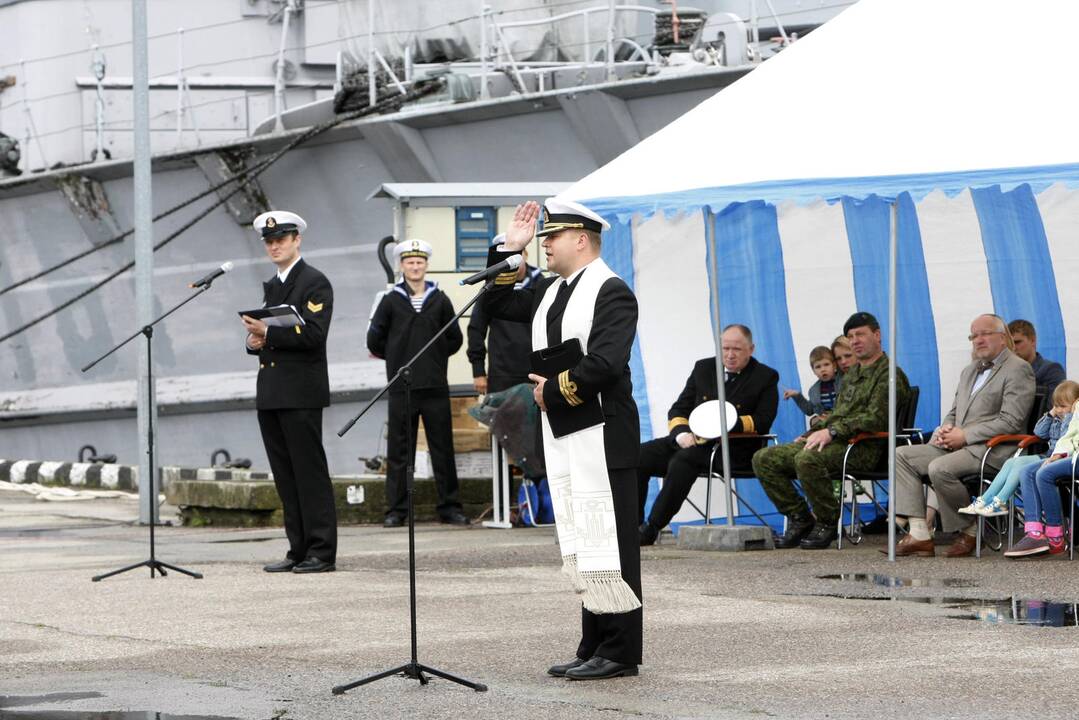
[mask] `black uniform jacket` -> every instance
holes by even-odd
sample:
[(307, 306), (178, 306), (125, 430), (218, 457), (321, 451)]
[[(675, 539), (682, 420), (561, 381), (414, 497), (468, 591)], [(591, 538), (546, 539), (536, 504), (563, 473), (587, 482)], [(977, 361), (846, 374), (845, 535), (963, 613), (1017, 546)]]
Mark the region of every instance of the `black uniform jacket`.
[[(491, 378), (527, 382), (531, 344), (530, 326), (521, 323), (490, 318), (484, 308), (484, 303), (477, 303), (474, 307), (467, 329), (468, 341), (467, 356), (471, 366), (473, 377), (487, 376)], [(527, 288), (542, 279), (542, 272), (529, 264), (521, 286)]]
[[(576, 367), (570, 369), (564, 383), (554, 377), (545, 383), (544, 402), (548, 407), (571, 408), (600, 394), (604, 418), (604, 444), (608, 469), (634, 468), (638, 464), (640, 433), (638, 410), (633, 398), (629, 360), (636, 329), (638, 313), (636, 297), (624, 282), (617, 277), (606, 280), (598, 293), (591, 332), (587, 342), (587, 352)], [(496, 286), (485, 298), (485, 310), (491, 317), (530, 324), (545, 293), (552, 283), (563, 281), (558, 277), (544, 278), (526, 288), (514, 289), (513, 272), (499, 277)], [(561, 318), (565, 305), (552, 306), (548, 314), (548, 345), (553, 346), (561, 342)], [(506, 255), (491, 247), (488, 257), (488, 267), (501, 261)]]
[[(767, 434), (777, 414), (778, 402), (778, 372), (751, 357), (746, 367), (725, 383), (726, 400), (735, 406), (739, 416), (737, 422), (728, 431)], [(717, 398), (716, 357), (700, 359), (696, 362), (683, 390), (668, 412), (669, 437), (673, 442), (680, 433), (691, 432), (688, 418), (694, 408), (703, 403)]]
[(330, 404), (326, 346), (333, 308), (333, 292), (331, 284), (324, 275), (301, 258), (292, 268), (283, 284), (275, 277), (264, 283), (264, 306), (293, 305), (306, 323), (290, 327), (268, 327), (265, 346), (259, 351), (248, 349), (248, 354), (259, 355), (260, 367), (257, 382), (256, 408), (260, 410), (324, 408)]
[[(403, 282), (396, 285), (382, 298), (371, 320), (367, 335), (367, 347), (374, 356), (385, 359), (387, 380), (391, 379), (405, 363), (413, 357), (456, 314), (448, 296), (428, 281), (425, 298), (420, 312), (415, 311), (411, 303), (407, 284)], [(456, 321), (412, 367), (412, 390), (448, 388), (447, 374), (448, 360), (463, 345), (463, 336)], [(404, 393), (404, 385), (399, 380), (391, 389), (391, 393)]]

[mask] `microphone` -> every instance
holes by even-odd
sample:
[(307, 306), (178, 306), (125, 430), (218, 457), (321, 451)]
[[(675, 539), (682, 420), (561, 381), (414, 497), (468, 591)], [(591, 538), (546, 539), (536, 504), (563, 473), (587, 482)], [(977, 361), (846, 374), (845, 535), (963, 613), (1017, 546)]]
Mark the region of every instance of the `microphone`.
[(523, 259), (521, 254), (514, 254), (499, 263), (474, 274), (460, 281), (459, 285), (472, 285), (489, 279), (505, 272), (512, 270), (516, 270), (522, 263)]
[(227, 261), (218, 268), (206, 275), (202, 278), (189, 285), (190, 288), (198, 288), (208, 286), (218, 277), (230, 271), (234, 265), (232, 261)]

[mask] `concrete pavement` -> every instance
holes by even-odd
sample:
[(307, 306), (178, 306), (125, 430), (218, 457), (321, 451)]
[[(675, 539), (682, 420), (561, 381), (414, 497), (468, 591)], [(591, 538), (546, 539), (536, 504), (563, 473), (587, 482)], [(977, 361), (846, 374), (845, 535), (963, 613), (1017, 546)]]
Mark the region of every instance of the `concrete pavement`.
[[(1074, 717), (1079, 693), (1071, 679), (1079, 669), (1079, 628), (1036, 628), (966, 619), (970, 612), (938, 603), (845, 599), (831, 596), (1079, 599), (1079, 566), (1062, 558), (1014, 563), (992, 553), (980, 560), (911, 559), (890, 564), (878, 553), (879, 537), (853, 549), (722, 554), (678, 549), (670, 542), (643, 551), (647, 658), (638, 678), (576, 684), (544, 675), (549, 663), (568, 660), (576, 646), (579, 604), (560, 575), (553, 531), (544, 529), (503, 531), (422, 525), (417, 532), (419, 661), (490, 686), (480, 694), (436, 678), (427, 686), (395, 676), (335, 697), (330, 687), (409, 660), (407, 533), (378, 527), (341, 527), (338, 572), (319, 576), (268, 575), (259, 567), (285, 554), (282, 530), (158, 529), (158, 558), (206, 574), (202, 581), (175, 575), (151, 580), (145, 570), (91, 583), (93, 574), (145, 559), (147, 529), (133, 525), (135, 502), (120, 499), (46, 503), (15, 493), (0, 493), (0, 717), (19, 717), (18, 711), (154, 711), (179, 715), (255, 718), (577, 718), (583, 716), (665, 718), (872, 718), (1021, 716)], [(927, 581), (934, 586), (889, 588), (869, 581), (818, 579), (822, 574), (865, 573)]]

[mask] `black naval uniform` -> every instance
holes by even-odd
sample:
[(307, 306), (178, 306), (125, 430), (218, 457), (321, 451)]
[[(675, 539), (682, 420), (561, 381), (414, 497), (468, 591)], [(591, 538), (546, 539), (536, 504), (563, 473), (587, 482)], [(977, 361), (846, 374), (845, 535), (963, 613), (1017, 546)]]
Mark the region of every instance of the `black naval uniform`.
[[(569, 371), (569, 380), (576, 385), (576, 396), (585, 401), (601, 393), (604, 418), (604, 447), (613, 502), (622, 578), (641, 599), (640, 550), (637, 525), (637, 487), (635, 476), (639, 446), (639, 415), (633, 396), (629, 360), (636, 329), (638, 313), (636, 297), (620, 278), (610, 278), (602, 286), (597, 297), (592, 328), (587, 344), (587, 354), (577, 366)], [(576, 655), (581, 661), (597, 656), (622, 664), (639, 665), (642, 660), (643, 630), (643, 608), (620, 614), (595, 614), (582, 607), (582, 635)], [(483, 301), (490, 317), (530, 324), (550, 283), (564, 281), (559, 277), (542, 278), (527, 288), (513, 289), (513, 274), (498, 277), (498, 283)], [(561, 318), (576, 284), (589, 269), (585, 269), (551, 306), (547, 316), (548, 346), (561, 344)], [(548, 408), (569, 408), (570, 404), (553, 378), (545, 384), (544, 401)], [(488, 266), (499, 263), (506, 255), (493, 247), (488, 254)]]
[(269, 327), (262, 350), (248, 349), (248, 354), (259, 355), (256, 404), (261, 432), (277, 490), (283, 506), (285, 528), (290, 547), (287, 557), (298, 563), (310, 557), (334, 564), (337, 547), (337, 522), (333, 491), (322, 441), (322, 413), (330, 403), (326, 348), (327, 338), (333, 310), (333, 292), (330, 282), (322, 273), (300, 259), (292, 266), (283, 284), (276, 276), (263, 284), (265, 306), (288, 304), (299, 310), (305, 324), (292, 327)]
[[(467, 357), (471, 365), (473, 377), (488, 377), (488, 393), (493, 393), (508, 389), (516, 385), (528, 382), (529, 354), (531, 347), (531, 334), (529, 325), (489, 317), (483, 302), (475, 304), (467, 329), (468, 342)], [(529, 288), (542, 277), (542, 270), (528, 264), (524, 278), (520, 284), (521, 289)]]
[[(455, 322), (442, 336), (412, 367), (410, 403), (411, 418), (406, 418), (404, 384), (399, 380), (389, 391), (388, 426), (388, 462), (386, 492), (387, 517), (407, 518), (407, 497), (406, 474), (409, 458), (415, 456), (418, 421), (422, 415), (438, 496), (437, 512), (443, 520), (449, 520), (463, 511), (458, 496), (458, 484), (453, 447), (452, 420), (447, 377), (448, 359), (463, 345), (463, 334)], [(387, 379), (391, 379), (456, 313), (448, 297), (429, 280), (421, 309), (418, 313), (412, 306), (407, 282), (400, 283), (384, 296), (373, 315), (367, 335), (367, 345), (373, 355), (385, 359)], [(407, 447), (407, 422), (411, 422), (412, 446)]]
[[(654, 504), (647, 522), (657, 530), (667, 526), (685, 500), (696, 478), (706, 473), (713, 448), (718, 440), (711, 440), (686, 449), (678, 446), (676, 439), (682, 432), (691, 432), (688, 419), (694, 408), (703, 403), (717, 398), (716, 357), (697, 360), (682, 392), (668, 412), (669, 436), (642, 444), (637, 475), (639, 494), (639, 513), (643, 522), (645, 500), (650, 477), (664, 477), (662, 489)], [(752, 358), (741, 372), (728, 376), (725, 383), (726, 400), (736, 407), (739, 417), (729, 432), (765, 434), (769, 432), (778, 408), (778, 372)], [(733, 440), (730, 444), (730, 461), (733, 468), (750, 468), (753, 453), (761, 447), (758, 442)]]

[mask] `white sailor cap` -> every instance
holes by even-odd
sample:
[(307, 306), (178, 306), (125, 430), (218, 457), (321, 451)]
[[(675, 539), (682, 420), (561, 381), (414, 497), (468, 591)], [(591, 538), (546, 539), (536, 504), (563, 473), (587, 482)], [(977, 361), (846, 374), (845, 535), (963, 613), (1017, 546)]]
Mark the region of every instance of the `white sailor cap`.
[(253, 228), (258, 232), (264, 240), (277, 237), (295, 232), (301, 234), (307, 229), (307, 223), (298, 215), (288, 211), (274, 210), (258, 215), (253, 222)]
[(500, 246), (504, 244), (506, 239), (506, 233), (500, 233), (493, 237), (490, 243), (492, 247), (496, 247)]
[(610, 228), (610, 224), (600, 216), (580, 203), (556, 198), (548, 198), (544, 204), (542, 216), (543, 228), (537, 233), (537, 237), (544, 237), (569, 229), (580, 229), (589, 230), (599, 233)]
[(399, 242), (394, 248), (393, 252), (395, 261), (399, 262), (402, 259), (410, 257), (419, 257), (427, 259), (433, 254), (433, 247), (427, 242), (420, 239), (410, 239)]

